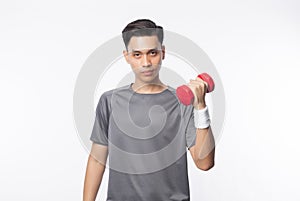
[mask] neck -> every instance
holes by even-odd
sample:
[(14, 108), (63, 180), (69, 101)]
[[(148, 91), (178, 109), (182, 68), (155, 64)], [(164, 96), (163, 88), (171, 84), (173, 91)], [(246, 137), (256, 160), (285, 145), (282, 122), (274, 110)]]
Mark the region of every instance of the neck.
[(142, 80), (135, 79), (135, 83), (133, 83), (132, 88), (135, 92), (142, 93), (158, 93), (166, 89), (168, 86), (162, 83), (158, 77), (157, 79), (153, 80), (150, 82), (149, 83), (141, 81)]

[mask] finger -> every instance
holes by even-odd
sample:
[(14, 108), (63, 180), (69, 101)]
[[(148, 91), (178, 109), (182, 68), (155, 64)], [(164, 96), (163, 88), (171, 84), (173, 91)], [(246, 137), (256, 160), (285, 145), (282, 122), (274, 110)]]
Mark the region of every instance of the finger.
[(190, 78), (190, 82), (201, 83), (207, 83), (205, 81), (199, 78), (195, 80), (191, 79)]
[(192, 84), (196, 86), (200, 86), (201, 87), (202, 86), (208, 88), (208, 84), (204, 81), (196, 81), (192, 80), (191, 79), (190, 84)]
[(208, 89), (208, 83), (206, 82), (202, 79), (198, 77), (195, 78), (197, 79), (195, 80), (200, 81), (205, 84)]
[(190, 80), (190, 83), (198, 84), (198, 85), (204, 82), (202, 81)]
[(197, 76), (195, 80), (201, 81), (202, 79)]

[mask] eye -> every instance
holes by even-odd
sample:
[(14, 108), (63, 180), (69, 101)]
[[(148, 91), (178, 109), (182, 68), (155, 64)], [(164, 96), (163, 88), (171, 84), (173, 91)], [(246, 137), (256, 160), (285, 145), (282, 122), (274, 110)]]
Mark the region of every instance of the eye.
[(140, 53), (134, 53), (133, 56), (136, 57), (140, 57)]
[(153, 56), (157, 55), (157, 51), (152, 51), (151, 50), (150, 55)]

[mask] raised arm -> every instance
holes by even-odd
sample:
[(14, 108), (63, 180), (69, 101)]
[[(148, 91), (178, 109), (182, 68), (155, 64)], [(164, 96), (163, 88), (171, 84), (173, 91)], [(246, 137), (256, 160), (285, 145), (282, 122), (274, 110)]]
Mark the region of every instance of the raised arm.
[(213, 135), (210, 127), (209, 127), (205, 129), (196, 129), (196, 140), (195, 145), (190, 148), (189, 150), (194, 161), (196, 166), (200, 169), (206, 171), (210, 169), (214, 166), (215, 146), (214, 136)]
[[(208, 123), (207, 119), (207, 115), (204, 115), (204, 109), (207, 107), (205, 101), (205, 93), (206, 95), (208, 84), (198, 77), (194, 80), (191, 79), (189, 85), (194, 95), (194, 101), (193, 105), (197, 116), (198, 117), (193, 119), (201, 122), (201, 126), (197, 125), (196, 130), (196, 141), (194, 146), (189, 149), (193, 159), (197, 167), (202, 170), (207, 170), (211, 169), (214, 165), (215, 147), (215, 142), (213, 134), (210, 126), (204, 127)], [(202, 110), (201, 115), (199, 114), (199, 110)]]

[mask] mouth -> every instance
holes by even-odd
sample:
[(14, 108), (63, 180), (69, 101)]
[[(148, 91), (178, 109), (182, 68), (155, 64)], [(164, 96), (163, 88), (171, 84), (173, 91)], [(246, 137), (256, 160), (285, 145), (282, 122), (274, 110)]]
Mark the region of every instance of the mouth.
[(152, 74), (154, 70), (148, 70), (146, 71), (142, 71), (142, 74), (145, 75), (152, 75)]
[(149, 70), (145, 71), (142, 71), (142, 73), (146, 73), (153, 72), (153, 70)]

